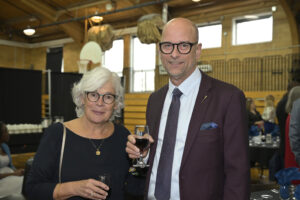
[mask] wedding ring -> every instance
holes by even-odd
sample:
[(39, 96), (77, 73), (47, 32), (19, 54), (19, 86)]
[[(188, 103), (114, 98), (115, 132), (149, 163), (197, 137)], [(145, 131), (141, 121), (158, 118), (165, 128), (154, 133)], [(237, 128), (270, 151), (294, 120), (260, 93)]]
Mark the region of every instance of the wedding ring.
[(90, 196), (93, 197), (94, 196), (94, 192), (92, 190)]

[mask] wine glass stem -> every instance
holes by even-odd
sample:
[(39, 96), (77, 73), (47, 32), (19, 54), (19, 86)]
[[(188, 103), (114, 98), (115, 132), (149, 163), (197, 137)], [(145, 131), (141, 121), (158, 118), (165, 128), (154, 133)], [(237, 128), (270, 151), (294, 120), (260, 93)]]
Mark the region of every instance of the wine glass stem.
[(141, 153), (140, 156), (138, 159), (138, 163), (139, 165), (143, 165), (144, 164), (143, 159), (143, 157)]

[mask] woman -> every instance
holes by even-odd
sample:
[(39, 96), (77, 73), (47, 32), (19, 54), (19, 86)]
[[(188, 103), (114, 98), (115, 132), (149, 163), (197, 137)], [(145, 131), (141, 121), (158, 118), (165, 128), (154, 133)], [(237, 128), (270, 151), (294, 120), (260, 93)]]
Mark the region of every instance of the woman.
[(275, 112), (275, 108), (274, 103), (275, 105), (275, 99), (273, 95), (267, 95), (265, 98), (265, 107), (262, 115), (262, 119), (266, 122), (273, 123), (275, 123), (276, 114)]
[(275, 123), (276, 117), (276, 110), (274, 104), (275, 106), (275, 100), (274, 96), (270, 94), (265, 97), (265, 107), (262, 116), (263, 121), (264, 119), (264, 125), (265, 131), (266, 133), (270, 133), (273, 137), (278, 136), (279, 136), (279, 126)]
[(9, 141), (9, 137), (8, 130), (5, 124), (5, 123), (0, 121), (0, 145), (1, 143), (0, 150), (0, 198), (5, 197), (7, 197), (14, 194), (21, 194), (23, 179), (24, 169), (20, 169), (16, 170), (12, 163), (12, 160), (9, 147), (6, 143)]
[(248, 123), (249, 135), (251, 136), (255, 136), (259, 134), (258, 126), (259, 127), (263, 127), (264, 123), (262, 118), (260, 114), (256, 109), (256, 106), (252, 98), (247, 98), (246, 103), (246, 108), (248, 115)]
[[(29, 199), (99, 199), (122, 200), (124, 195), (123, 188), (129, 169), (130, 161), (125, 151), (127, 136), (131, 133), (123, 126), (112, 123), (112, 121), (123, 105), (123, 90), (118, 76), (107, 69), (102, 67), (97, 67), (92, 70), (84, 74), (81, 80), (73, 87), (72, 92), (73, 100), (76, 105), (76, 110), (78, 118), (64, 123), (66, 130), (66, 137), (61, 174), (61, 183), (59, 183), (59, 162), (62, 143), (63, 125), (59, 123), (52, 125), (46, 130), (35, 157), (26, 185), (26, 189)], [(109, 174), (111, 178), (109, 186), (100, 181), (99, 176), (105, 173)]]
[[(292, 104), (293, 106), (294, 101), (300, 98), (300, 86), (296, 86), (289, 91), (288, 98), (285, 109), (288, 114), (288, 116), (286, 120), (285, 139), (285, 151), (284, 164), (285, 168), (293, 167), (297, 167), (300, 168), (300, 167), (297, 163), (294, 155), (292, 152), (290, 144), (289, 131), (290, 117), (290, 113), (292, 109)], [(300, 181), (296, 183), (298, 183), (299, 185)]]

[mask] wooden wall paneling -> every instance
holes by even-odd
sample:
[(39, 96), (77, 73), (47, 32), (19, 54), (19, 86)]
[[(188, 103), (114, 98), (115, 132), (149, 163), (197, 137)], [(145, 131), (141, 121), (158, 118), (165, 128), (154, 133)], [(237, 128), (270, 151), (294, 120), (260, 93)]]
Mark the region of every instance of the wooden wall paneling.
[[(290, 28), (291, 34), (290, 36), (292, 40), (292, 45), (298, 45), (300, 40), (299, 36), (299, 32), (296, 20), (293, 13), (291, 9), (288, 5), (286, 1), (287, 0), (279, 0), (280, 3), (282, 7), (283, 8), (286, 15), (287, 20)], [(299, 52), (299, 48), (297, 48), (294, 53), (298, 53)]]
[(141, 125), (146, 124), (146, 111), (147, 103), (150, 93), (128, 93), (126, 94), (125, 95), (125, 99), (124, 118), (124, 124), (127, 129), (133, 134), (134, 130), (135, 125)]

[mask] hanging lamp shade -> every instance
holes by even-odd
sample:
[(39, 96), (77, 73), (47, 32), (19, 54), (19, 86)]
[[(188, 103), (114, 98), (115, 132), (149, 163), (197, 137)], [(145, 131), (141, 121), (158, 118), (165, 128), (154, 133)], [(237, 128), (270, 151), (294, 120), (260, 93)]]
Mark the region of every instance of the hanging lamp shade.
[(108, 24), (103, 24), (105, 25), (99, 25), (91, 27), (88, 31), (88, 41), (94, 41), (98, 43), (103, 51), (110, 50), (108, 49), (112, 48), (112, 45), (115, 35), (114, 35), (112, 26)]
[(35, 29), (28, 27), (27, 28), (23, 30), (23, 33), (28, 36), (30, 36), (34, 35), (36, 31), (35, 30)]
[(157, 14), (151, 14), (143, 16), (138, 20), (137, 35), (141, 43), (147, 43), (145, 44), (155, 43), (159, 42), (161, 38), (161, 32), (164, 25), (164, 24), (162, 20), (161, 15)]

